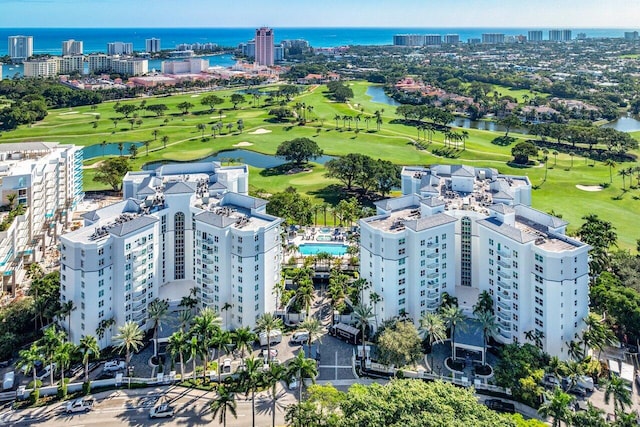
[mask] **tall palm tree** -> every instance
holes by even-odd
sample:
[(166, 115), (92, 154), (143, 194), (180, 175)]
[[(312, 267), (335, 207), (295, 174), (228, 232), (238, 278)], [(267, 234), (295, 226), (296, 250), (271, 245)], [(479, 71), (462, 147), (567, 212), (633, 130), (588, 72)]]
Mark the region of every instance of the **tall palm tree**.
[(213, 336), (211, 341), (212, 345), (216, 347), (217, 363), (217, 374), (218, 382), (221, 382), (221, 357), (222, 351), (228, 344), (232, 342), (231, 332), (221, 329), (217, 329)]
[(105, 148), (107, 144), (105, 140), (104, 139), (101, 143), (102, 151), (102, 156), (105, 157)]
[(246, 392), (246, 396), (251, 392), (252, 414), (252, 426), (255, 427), (255, 394), (261, 383), (261, 375), (262, 361), (251, 356), (245, 360), (245, 367), (239, 375), (239, 381)]
[(233, 393), (228, 390), (222, 384), (217, 388), (218, 397), (209, 404), (214, 418), (218, 415), (218, 422), (224, 427), (226, 427), (227, 411), (235, 418), (237, 418), (235, 396)]
[(584, 330), (581, 338), (584, 346), (583, 350), (583, 354), (587, 354), (587, 346), (599, 350), (598, 360), (601, 350), (608, 345), (612, 345), (615, 341), (615, 336), (613, 332), (604, 321), (603, 317), (592, 311), (585, 319), (586, 329)]
[(158, 330), (160, 330), (162, 326), (162, 321), (167, 317), (169, 309), (169, 304), (168, 300), (154, 299), (148, 306), (148, 319), (153, 323), (153, 327), (154, 333), (153, 332), (154, 346), (154, 357), (157, 363), (158, 359)]
[(486, 363), (486, 352), (487, 344), (490, 338), (494, 337), (497, 333), (498, 329), (495, 316), (491, 312), (487, 311), (483, 311), (476, 314), (476, 320), (479, 322), (483, 337), (483, 351), (482, 355), (483, 359), (482, 362), (484, 366)]
[(258, 333), (264, 333), (267, 337), (267, 345), (268, 353), (269, 357), (271, 353), (271, 348), (270, 337), (271, 333), (275, 330), (282, 330), (283, 326), (283, 323), (281, 319), (276, 317), (271, 313), (265, 313), (257, 319), (255, 328), (253, 329)]
[(473, 307), (473, 314), (477, 315), (479, 313), (483, 312), (487, 312), (494, 313), (493, 304), (493, 299), (487, 290), (480, 292), (477, 303)]
[(564, 344), (568, 345), (567, 346), (567, 353), (570, 358), (574, 360), (581, 360), (584, 356), (584, 355), (582, 351), (581, 345), (579, 341), (572, 340)]
[[(447, 337), (445, 324), (443, 318), (437, 313), (426, 312), (421, 318), (418, 331), (423, 339), (427, 340), (431, 349), (436, 343), (442, 343)], [(433, 355), (432, 356), (432, 362), (430, 365), (430, 370), (432, 370), (433, 360)], [(432, 349), (430, 354), (434, 354)]]
[(82, 355), (82, 359), (84, 367), (84, 382), (87, 383), (89, 382), (89, 371), (88, 366), (90, 358), (100, 358), (100, 349), (96, 337), (90, 335), (86, 335), (81, 337), (79, 345), (79, 350)]
[[(44, 335), (40, 340), (40, 346), (45, 354), (46, 362), (53, 368), (53, 363), (55, 359), (55, 355), (58, 349), (65, 340), (65, 335), (63, 331), (58, 331), (54, 324), (44, 331)], [(50, 385), (54, 386), (54, 370), (55, 369), (50, 369)]]
[(187, 334), (181, 330), (175, 332), (169, 337), (168, 342), (167, 349), (171, 356), (174, 361), (176, 356), (178, 356), (180, 365), (180, 370), (181, 378), (184, 382), (184, 362), (183, 358), (185, 353), (189, 351), (189, 343), (188, 339)]
[(123, 155), (124, 149), (124, 143), (122, 142), (118, 142), (117, 146), (120, 153), (120, 157), (124, 156)]
[(151, 141), (147, 140), (146, 139), (143, 143), (144, 147), (145, 145), (146, 151), (146, 156), (148, 156), (149, 152), (149, 148)]
[(196, 376), (196, 359), (200, 352), (201, 346), (196, 335), (191, 335), (188, 341), (188, 349), (190, 357), (192, 361), (192, 377), (195, 382)]
[(313, 301), (314, 295), (313, 281), (307, 279), (299, 284), (295, 294), (296, 302), (300, 304), (304, 307), (307, 317), (309, 316), (310, 312), (310, 307)]
[(627, 387), (624, 380), (614, 374), (610, 379), (604, 383), (604, 390), (605, 388), (604, 399), (605, 403), (608, 405), (612, 397), (615, 412), (619, 410), (624, 411), (625, 407), (631, 407), (633, 402), (632, 401), (631, 391)]
[(275, 427), (275, 421), (278, 396), (277, 390), (277, 386), (281, 381), (285, 379), (286, 374), (286, 370), (284, 365), (276, 363), (270, 363), (268, 370), (264, 372), (264, 381), (267, 386), (270, 387), (270, 392), (272, 399), (272, 427)]
[(197, 338), (197, 340), (200, 345), (200, 352), (203, 356), (203, 378), (206, 379), (206, 375), (208, 368), (208, 364), (209, 348), (211, 347), (214, 334), (220, 329), (221, 319), (215, 311), (208, 306), (201, 311), (199, 315), (195, 317), (191, 331)]
[(125, 360), (127, 371), (129, 366), (131, 351), (137, 351), (142, 346), (143, 342), (144, 333), (138, 324), (132, 321), (128, 321), (123, 325), (118, 328), (118, 334), (113, 339), (116, 344), (116, 347), (120, 353), (125, 352)]
[(382, 297), (376, 292), (371, 292), (369, 296), (369, 301), (373, 304), (374, 320), (376, 329), (376, 331), (378, 327), (377, 312), (377, 304), (381, 302), (382, 301)]
[(61, 375), (61, 385), (63, 390), (66, 389), (65, 382), (65, 372), (69, 366), (73, 356), (77, 351), (77, 346), (70, 342), (66, 341), (60, 344), (56, 351), (54, 355), (54, 359), (57, 364), (57, 368), (60, 369)]
[(451, 354), (452, 360), (456, 360), (455, 347), (455, 333), (457, 328), (463, 329), (462, 328), (466, 327), (465, 320), (468, 318), (464, 314), (461, 309), (456, 306), (449, 306), (441, 309), (441, 316), (442, 316), (446, 326), (449, 328), (451, 337)]
[(70, 328), (71, 318), (71, 312), (78, 308), (74, 304), (73, 300), (69, 300), (61, 305), (60, 309), (58, 313), (59, 317), (62, 319), (68, 319), (68, 324), (67, 333), (70, 337), (71, 326)]
[(191, 310), (180, 310), (178, 314), (179, 329), (184, 332), (186, 332), (189, 328), (191, 324), (193, 318), (193, 314)]
[(553, 393), (554, 394), (547, 394), (547, 401), (545, 402), (539, 407), (538, 412), (542, 417), (551, 417), (553, 420), (552, 427), (559, 427), (563, 421), (568, 425), (571, 417), (571, 411), (569, 408), (572, 398), (570, 395), (564, 392), (557, 386)]
[(228, 330), (229, 326), (229, 323), (228, 318), (230, 309), (234, 307), (233, 306), (231, 303), (227, 302), (221, 307), (221, 309), (219, 310), (226, 312), (225, 317), (225, 325), (224, 325)]
[(236, 346), (236, 348), (240, 353), (242, 361), (244, 361), (245, 353), (250, 352), (253, 348), (253, 343), (256, 339), (256, 335), (251, 331), (249, 327), (243, 327), (235, 330), (232, 334), (232, 339)]
[(310, 378), (315, 385), (315, 378), (318, 374), (318, 368), (315, 360), (306, 358), (304, 351), (301, 349), (295, 357), (288, 362), (287, 369), (287, 378), (291, 379), (296, 378), (298, 381), (298, 404), (302, 401), (303, 378)]
[(361, 330), (362, 340), (362, 348), (363, 352), (362, 363), (361, 361), (363, 367), (365, 362), (366, 356), (366, 331), (369, 326), (371, 321), (374, 317), (371, 306), (361, 304), (357, 304), (354, 308), (353, 312), (353, 316), (356, 324), (355, 326)]
[(299, 326), (299, 330), (307, 330), (308, 334), (307, 344), (308, 354), (311, 355), (311, 343), (317, 339), (321, 344), (321, 339), (324, 329), (321, 323), (318, 319), (308, 317)]
[(18, 354), (18, 358), (16, 364), (16, 369), (21, 370), (28, 373), (31, 370), (33, 377), (34, 389), (37, 388), (37, 377), (36, 377), (38, 362), (40, 362), (42, 358), (42, 350), (36, 343), (32, 343), (30, 347), (26, 349), (20, 350)]
[(163, 144), (163, 148), (167, 149), (166, 148), (167, 144), (169, 141), (169, 137), (166, 135), (164, 135), (161, 139), (161, 140)]

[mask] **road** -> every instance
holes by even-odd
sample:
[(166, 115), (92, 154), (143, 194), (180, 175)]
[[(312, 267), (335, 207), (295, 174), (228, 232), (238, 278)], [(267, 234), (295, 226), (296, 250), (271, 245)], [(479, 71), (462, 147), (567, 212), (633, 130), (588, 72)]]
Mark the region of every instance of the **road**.
[[(216, 397), (214, 393), (172, 386), (149, 389), (110, 391), (96, 394), (94, 408), (88, 413), (66, 415), (64, 411), (64, 403), (57, 403), (51, 406), (15, 411), (6, 409), (0, 413), (0, 425), (15, 426), (63, 426), (67, 427), (98, 426), (142, 426), (159, 424), (178, 427), (217, 424), (217, 417), (214, 421), (208, 404)], [(227, 413), (227, 427), (247, 427), (252, 425), (251, 402), (240, 393), (236, 396), (237, 406), (237, 419)], [(256, 425), (263, 426), (271, 425), (271, 413), (272, 401), (268, 393), (258, 393), (256, 397)], [(284, 412), (286, 407), (295, 402), (295, 397), (280, 387), (276, 411), (276, 425), (284, 425)], [(169, 403), (175, 409), (175, 417), (167, 419), (150, 420), (148, 416), (150, 408), (161, 403)]]

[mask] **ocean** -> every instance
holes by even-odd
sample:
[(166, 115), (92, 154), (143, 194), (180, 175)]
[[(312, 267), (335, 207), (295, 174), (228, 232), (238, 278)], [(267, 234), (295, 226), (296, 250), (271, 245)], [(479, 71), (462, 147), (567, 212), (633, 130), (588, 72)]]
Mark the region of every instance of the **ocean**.
[[(62, 41), (72, 39), (83, 41), (85, 53), (100, 52), (106, 51), (107, 43), (117, 41), (132, 42), (136, 51), (143, 51), (145, 47), (145, 40), (149, 38), (160, 38), (162, 49), (170, 49), (181, 43), (211, 42), (226, 47), (233, 47), (254, 37), (254, 28), (0, 28), (0, 56), (8, 54), (7, 44), (2, 42), (12, 35), (29, 35), (34, 37), (34, 54), (61, 55)], [(394, 34), (410, 33), (429, 34), (459, 34), (461, 42), (465, 42), (470, 38), (480, 38), (482, 33), (496, 32), (511, 35), (527, 34), (528, 29), (522, 28), (279, 28), (275, 27), (274, 32), (276, 42), (286, 39), (305, 39), (314, 47), (333, 47), (349, 45), (385, 45), (392, 44)], [(574, 38), (578, 33), (585, 33), (589, 38), (612, 37), (622, 37), (626, 29), (580, 29), (576, 28), (572, 30)], [(210, 60), (212, 65), (226, 65), (232, 59), (224, 57)], [(9, 72), (9, 66), (5, 65), (3, 71), (5, 78), (12, 76), (19, 70), (15, 68)], [(546, 39), (548, 29), (542, 29)]]

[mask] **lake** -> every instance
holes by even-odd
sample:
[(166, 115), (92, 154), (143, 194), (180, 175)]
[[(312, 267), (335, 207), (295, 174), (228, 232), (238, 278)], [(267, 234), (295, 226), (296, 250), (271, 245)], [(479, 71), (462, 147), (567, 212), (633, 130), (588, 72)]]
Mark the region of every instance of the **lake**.
[(393, 106), (398, 106), (403, 105), (387, 95), (384, 90), (383, 86), (372, 86), (367, 87), (366, 95), (367, 95), (372, 97), (371, 101), (374, 102), (381, 103)]
[[(262, 169), (278, 167), (279, 166), (287, 163), (287, 161), (272, 155), (269, 155), (241, 149), (234, 149), (236, 150), (221, 151), (213, 155), (193, 161), (195, 162), (226, 161), (227, 158), (241, 159), (240, 161), (254, 167), (262, 168)], [(162, 165), (180, 162), (165, 161), (149, 162), (143, 166), (143, 170), (153, 170)], [(334, 156), (323, 155), (312, 161), (319, 164), (323, 164), (335, 158)]]
[[(84, 160), (90, 159), (98, 157), (107, 156), (119, 155), (121, 154), (118, 148), (118, 143), (107, 143), (103, 148), (101, 144), (90, 145), (83, 148), (83, 156)], [(124, 145), (123, 155), (130, 155), (130, 149), (131, 145), (135, 144), (138, 146), (139, 152), (143, 149), (142, 147), (143, 143), (134, 143), (126, 142)]]
[(601, 127), (608, 128), (612, 128), (624, 132), (633, 132), (640, 131), (640, 121), (637, 116), (628, 115), (630, 116), (619, 117), (618, 119), (605, 124)]

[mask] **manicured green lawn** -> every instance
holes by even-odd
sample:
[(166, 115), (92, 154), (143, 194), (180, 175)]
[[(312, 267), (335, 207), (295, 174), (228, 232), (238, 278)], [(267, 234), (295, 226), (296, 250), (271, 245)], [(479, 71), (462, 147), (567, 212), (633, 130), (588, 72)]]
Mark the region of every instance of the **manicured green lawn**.
[[(595, 185), (609, 182), (609, 168), (600, 163), (586, 165), (583, 157), (575, 156), (572, 167), (569, 155), (559, 154), (556, 166), (551, 153), (547, 180), (543, 183), (545, 168), (541, 165), (532, 168), (518, 169), (509, 167), (511, 146), (503, 147), (490, 143), (499, 133), (470, 129), (465, 151), (455, 151), (453, 158), (438, 157), (432, 151), (443, 148), (443, 134), (436, 133), (430, 145), (420, 137), (427, 150), (417, 150), (412, 143), (418, 136), (415, 128), (395, 122), (395, 107), (373, 102), (366, 94), (367, 82), (349, 82), (355, 96), (347, 105), (326, 100), (323, 86), (311, 86), (288, 104), (292, 107), (298, 102), (314, 108), (306, 113), (309, 121), (305, 126), (272, 122), (268, 113), (269, 107), (253, 107), (250, 97), (234, 111), (228, 97), (233, 91), (215, 91), (226, 101), (212, 112), (200, 103), (200, 97), (189, 94), (147, 99), (146, 105), (165, 103), (169, 109), (164, 117), (158, 117), (147, 111), (140, 111), (141, 125), (131, 125), (127, 120), (111, 121), (120, 116), (113, 111), (114, 102), (101, 104), (94, 110), (88, 107), (50, 111), (46, 119), (30, 127), (25, 126), (0, 136), (0, 142), (39, 141), (55, 141), (85, 145), (108, 143), (149, 141), (149, 155), (142, 146), (132, 164), (137, 169), (147, 162), (161, 160), (196, 160), (218, 151), (241, 148), (273, 155), (281, 141), (301, 137), (308, 137), (316, 141), (326, 154), (343, 155), (353, 152), (390, 160), (399, 165), (426, 165), (434, 163), (466, 164), (496, 168), (504, 173), (527, 175), (538, 189), (533, 190), (533, 206), (544, 211), (553, 211), (571, 223), (570, 232), (580, 225), (582, 216), (593, 212), (612, 222), (617, 230), (621, 248), (633, 248), (640, 235), (636, 225), (640, 220), (640, 189), (622, 190), (622, 178), (616, 174), (620, 169), (639, 165), (626, 163), (615, 167), (612, 186), (598, 192), (588, 192), (576, 189), (576, 184)], [(250, 187), (272, 193), (292, 186), (314, 198), (315, 203), (334, 203), (339, 196), (331, 185), (338, 182), (326, 178), (323, 166), (315, 165), (311, 173), (272, 176), (257, 168), (251, 167)], [(85, 190), (92, 190), (105, 188), (92, 180), (95, 170), (88, 167), (85, 171)], [(507, 88), (495, 87), (500, 93), (517, 97), (522, 103), (522, 95), (529, 91), (511, 91)], [(195, 105), (188, 115), (183, 115), (176, 106), (185, 100)], [(360, 122), (351, 121), (351, 125), (333, 119), (337, 115), (360, 116)], [(380, 131), (376, 131), (374, 115), (375, 110), (382, 111), (383, 123)], [(212, 136), (211, 126), (220, 120), (224, 123), (221, 135)], [(196, 126), (201, 123), (206, 124), (205, 139)], [(238, 118), (244, 121), (242, 133), (237, 128)], [(162, 138), (165, 134), (169, 139), (167, 147), (163, 148)], [(123, 102), (140, 105), (141, 100)], [(516, 138), (526, 139), (525, 135), (512, 134)], [(84, 162), (88, 166), (102, 159)], [(631, 135), (640, 140), (640, 131)], [(253, 145), (236, 147), (241, 142)], [(230, 123), (234, 126), (231, 131), (225, 126)]]

